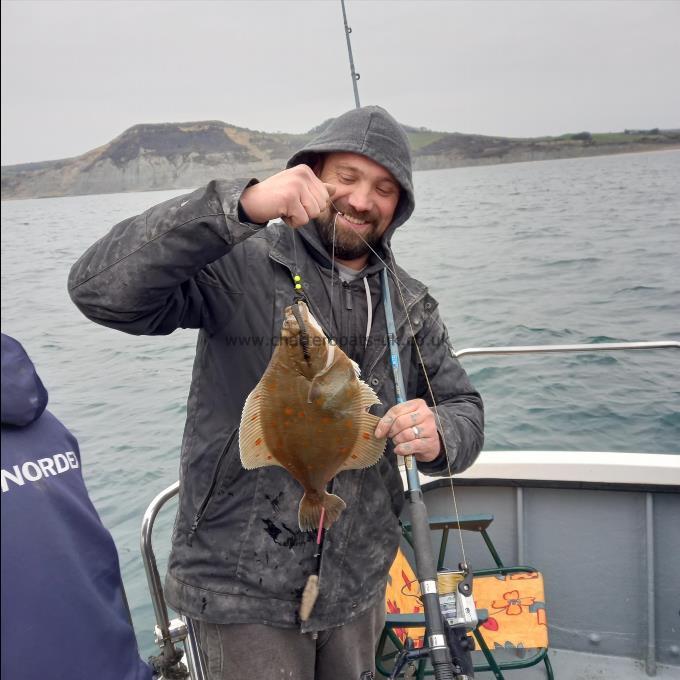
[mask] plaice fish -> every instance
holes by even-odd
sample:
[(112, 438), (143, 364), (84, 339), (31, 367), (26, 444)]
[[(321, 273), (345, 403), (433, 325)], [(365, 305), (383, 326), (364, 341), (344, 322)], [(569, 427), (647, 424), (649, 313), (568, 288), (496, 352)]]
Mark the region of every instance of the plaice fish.
[(329, 341), (303, 301), (286, 308), (279, 342), (261, 379), (246, 400), (239, 428), (239, 442), (242, 465), (248, 470), (275, 464), (284, 468), (305, 488), (299, 507), (298, 519), (301, 530), (308, 531), (319, 527), (322, 508), (325, 508), (324, 525), (327, 529), (335, 522), (346, 506), (342, 499), (326, 491), (327, 483), (341, 471), (364, 468), (374, 465), (383, 453), (386, 439), (377, 439), (373, 434), (380, 418), (367, 412), (369, 407), (380, 402), (373, 390), (359, 378), (359, 368), (340, 348)]

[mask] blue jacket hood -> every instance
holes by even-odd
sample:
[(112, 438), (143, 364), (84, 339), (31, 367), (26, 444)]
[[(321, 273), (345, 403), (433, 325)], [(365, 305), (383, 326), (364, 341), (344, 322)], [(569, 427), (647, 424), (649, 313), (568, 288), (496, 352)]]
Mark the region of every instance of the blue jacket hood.
[(20, 343), (2, 332), (1, 337), (1, 419), (3, 424), (23, 427), (33, 422), (41, 416), (48, 404), (48, 394), (39, 377), (32, 362)]

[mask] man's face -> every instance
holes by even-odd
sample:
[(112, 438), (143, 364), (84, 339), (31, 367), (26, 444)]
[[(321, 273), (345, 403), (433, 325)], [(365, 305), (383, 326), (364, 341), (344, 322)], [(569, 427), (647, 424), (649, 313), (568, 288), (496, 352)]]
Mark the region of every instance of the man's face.
[(336, 191), (331, 200), (335, 206), (342, 214), (336, 216), (336, 211), (331, 207), (329, 211), (324, 211), (316, 221), (318, 233), (327, 250), (332, 252), (334, 223), (335, 221), (335, 255), (339, 260), (350, 261), (366, 256), (370, 252), (369, 243), (374, 249), (392, 221), (400, 196), (400, 186), (389, 171), (379, 164), (364, 156), (352, 153), (328, 153), (317, 173), (323, 182), (336, 186)]

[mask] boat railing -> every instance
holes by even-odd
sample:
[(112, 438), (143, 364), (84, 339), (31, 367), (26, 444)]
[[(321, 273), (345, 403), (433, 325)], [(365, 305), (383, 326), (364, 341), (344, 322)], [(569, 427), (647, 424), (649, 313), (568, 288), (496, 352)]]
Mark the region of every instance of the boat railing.
[(191, 680), (207, 680), (207, 674), (197, 644), (197, 639), (191, 619), (184, 617), (170, 620), (152, 542), (153, 528), (157, 515), (166, 502), (178, 494), (179, 488), (179, 480), (158, 494), (151, 502), (143, 516), (140, 539), (141, 552), (156, 621), (155, 632), (155, 642), (159, 645), (161, 652), (158, 658), (160, 668), (166, 671), (179, 665), (179, 659), (175, 645), (181, 642), (184, 646), (185, 657)]
[[(197, 645), (197, 638), (191, 620), (185, 617), (170, 620), (152, 543), (152, 533), (155, 520), (162, 507), (179, 492), (179, 480), (162, 491), (152, 500), (145, 513), (142, 522), (140, 542), (142, 557), (156, 620), (155, 639), (161, 650), (161, 659), (170, 667), (177, 658), (176, 644), (183, 643), (187, 665), (192, 680), (206, 680), (207, 676), (203, 660)], [(552, 353), (592, 352), (628, 350), (680, 349), (680, 341), (653, 341), (651, 342), (630, 342), (492, 347), (468, 348), (454, 352), (457, 358), (477, 356), (518, 355)]]
[(627, 350), (642, 350), (675, 348), (680, 350), (680, 341), (654, 341), (650, 342), (632, 342), (598, 343), (551, 345), (536, 345), (477, 348), (467, 348), (454, 352), (457, 358), (469, 356), (488, 356), (520, 354), (591, 352)]

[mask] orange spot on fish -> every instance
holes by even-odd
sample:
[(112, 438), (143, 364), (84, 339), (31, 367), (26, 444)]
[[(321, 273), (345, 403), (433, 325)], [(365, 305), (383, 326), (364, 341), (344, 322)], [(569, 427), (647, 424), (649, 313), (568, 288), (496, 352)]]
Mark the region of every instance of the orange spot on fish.
[(287, 406), (284, 410), (285, 415), (293, 415), (294, 411), (292, 408), (288, 407)]
[(345, 427), (349, 429), (353, 428), (353, 424), (352, 420), (349, 419), (345, 421)]
[(257, 420), (258, 416), (259, 415), (254, 415), (253, 417), (252, 415), (251, 421), (253, 421)]
[(262, 438), (257, 438), (255, 442), (255, 445), (260, 445), (262, 442)]
[(365, 440), (369, 440), (371, 438), (370, 434), (365, 432), (363, 435), (362, 435)]
[(302, 418), (305, 417), (305, 413), (303, 411), (299, 411), (301, 412), (298, 412), (298, 417)]

